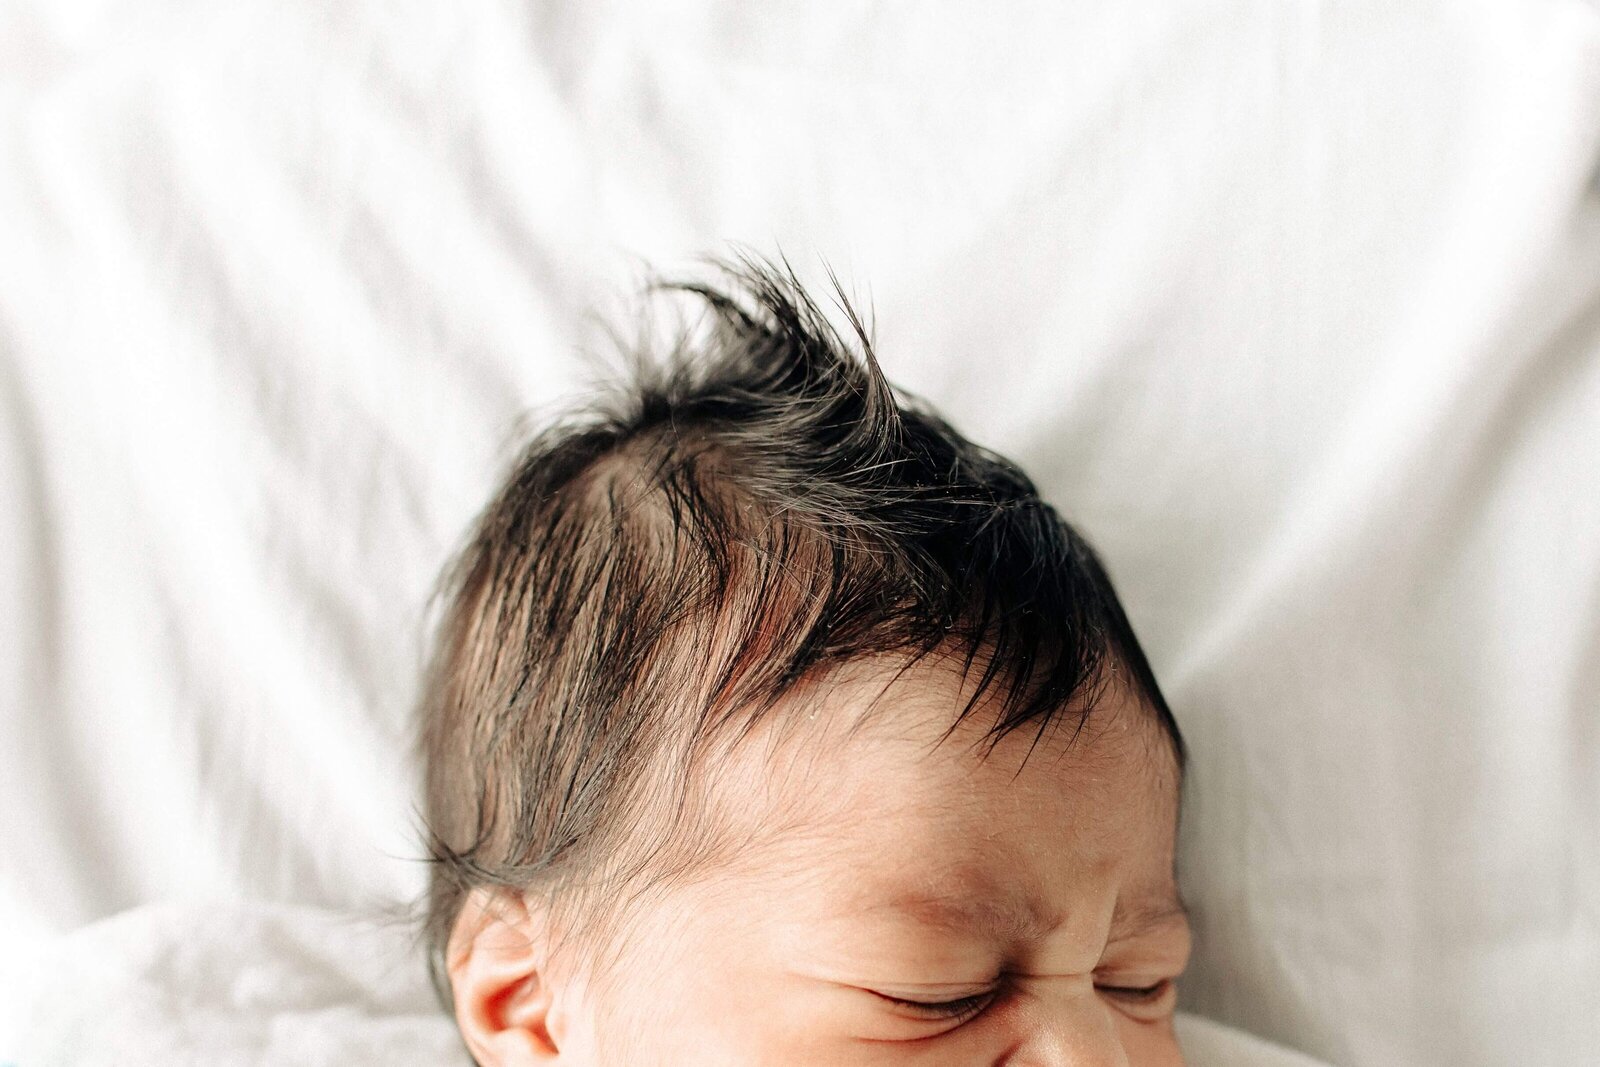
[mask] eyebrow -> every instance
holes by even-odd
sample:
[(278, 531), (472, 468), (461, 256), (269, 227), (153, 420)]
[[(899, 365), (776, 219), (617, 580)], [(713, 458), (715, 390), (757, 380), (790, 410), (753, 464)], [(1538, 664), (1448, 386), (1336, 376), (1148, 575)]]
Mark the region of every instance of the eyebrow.
[(989, 895), (964, 896), (949, 893), (905, 892), (892, 897), (871, 910), (892, 910), (925, 924), (955, 932), (972, 932), (991, 935), (999, 939), (1032, 939), (1043, 933), (1050, 925), (1045, 916), (1025, 901), (1012, 897)]
[(1110, 941), (1125, 940), (1169, 926), (1187, 925), (1190, 917), (1189, 909), (1177, 889), (1173, 887), (1157, 896), (1147, 897), (1125, 908), (1120, 907), (1113, 917), (1109, 937)]
[[(976, 894), (965, 896), (950, 892), (911, 892), (898, 893), (866, 910), (873, 911), (895, 911), (927, 925), (957, 932), (988, 934), (1000, 939), (1034, 940), (1052, 926), (1046, 916), (1025, 899), (1000, 895)], [(1189, 910), (1174, 886), (1157, 895), (1147, 896), (1132, 904), (1118, 907), (1111, 924), (1109, 941), (1126, 940), (1168, 926), (1175, 926), (1189, 922)]]

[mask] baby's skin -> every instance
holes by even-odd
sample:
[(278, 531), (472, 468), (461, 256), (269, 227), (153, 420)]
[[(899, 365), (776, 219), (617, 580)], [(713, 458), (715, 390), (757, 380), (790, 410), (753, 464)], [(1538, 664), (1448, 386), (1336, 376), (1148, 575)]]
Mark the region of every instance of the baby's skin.
[(933, 1067), (1172, 1067), (1184, 1063), (1172, 1029), (1177, 979), (1189, 958), (1190, 933), (1173, 874), (1180, 785), (1177, 763), (1154, 715), (1121, 685), (1109, 685), (1075, 740), (1076, 715), (1061, 714), (1043, 735), (1025, 726), (985, 753), (983, 704), (942, 741), (966, 694), (957, 672), (930, 659), (898, 674), (860, 663), (822, 688), (790, 695), (722, 764), (711, 791), (712, 816), (746, 832), (749, 844), (730, 862), (647, 898), (634, 909), (615, 979), (589, 983), (544, 952), (537, 910), (524, 902), (486, 911), (476, 899), (462, 915), (452, 956), (457, 1016), (468, 1044), (482, 1065), (769, 1067)]

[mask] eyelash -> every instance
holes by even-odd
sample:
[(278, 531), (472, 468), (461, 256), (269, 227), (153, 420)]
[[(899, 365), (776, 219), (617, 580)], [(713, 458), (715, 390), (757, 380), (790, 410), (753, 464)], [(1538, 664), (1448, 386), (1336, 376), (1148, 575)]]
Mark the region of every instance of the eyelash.
[[(933, 1003), (890, 997), (885, 998), (899, 1005), (920, 1013), (926, 1013), (928, 1018), (943, 1021), (965, 1018), (978, 1013), (995, 995), (994, 990), (950, 1001)], [(1171, 983), (1171, 979), (1164, 979), (1152, 985), (1144, 987), (1096, 986), (1100, 991), (1121, 999), (1142, 1003), (1153, 1001), (1165, 994)]]
[(891, 997), (885, 998), (896, 1004), (923, 1014), (930, 1019), (944, 1021), (963, 1018), (976, 1014), (996, 995), (991, 991), (949, 1001), (932, 1003)]
[(1096, 987), (1101, 991), (1116, 997), (1137, 1002), (1146, 1002), (1153, 1001), (1164, 995), (1171, 984), (1171, 979), (1164, 979), (1152, 985), (1144, 987), (1132, 987), (1102, 986)]

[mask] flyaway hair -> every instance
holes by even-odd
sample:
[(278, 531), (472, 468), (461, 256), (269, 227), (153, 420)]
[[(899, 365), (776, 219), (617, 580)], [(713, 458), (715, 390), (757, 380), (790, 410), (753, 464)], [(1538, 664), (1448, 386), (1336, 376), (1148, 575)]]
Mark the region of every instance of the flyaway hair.
[(1181, 769), (1185, 759), (1182, 739), (1099, 559), (1014, 464), (964, 438), (931, 410), (894, 389), (880, 371), (868, 329), (834, 281), (847, 329), (842, 334), (784, 265), (744, 257), (715, 263), (715, 281), (657, 283), (656, 294), (699, 305), (704, 316), (661, 354), (637, 352), (625, 381), (529, 441), (442, 577), (442, 605), (419, 713), (431, 877), (425, 931), (437, 987), (449, 1002), (442, 954), (466, 893), (478, 885), (534, 892), (559, 904), (603, 870), (625, 883), (693, 852), (692, 778), (712, 740), (736, 739), (773, 714), (802, 681), (857, 657), (952, 655), (973, 682), (966, 706), (951, 708), (952, 725), (982, 708), (990, 741), (1074, 715), (1079, 729), (1109, 678), (1120, 672), (1163, 724)]

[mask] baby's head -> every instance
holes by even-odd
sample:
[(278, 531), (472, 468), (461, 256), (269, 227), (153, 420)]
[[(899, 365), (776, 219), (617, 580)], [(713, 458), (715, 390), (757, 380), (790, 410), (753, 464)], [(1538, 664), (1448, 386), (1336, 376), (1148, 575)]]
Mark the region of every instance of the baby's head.
[(664, 359), (640, 358), (629, 383), (599, 406), (545, 431), (524, 452), (446, 575), (446, 598), (421, 712), (432, 872), (427, 921), (436, 982), (481, 1065), (777, 1065), (1180, 1064), (1171, 1015), (1190, 940), (1173, 873), (1183, 741), (1097, 558), (1014, 465), (974, 444), (886, 384), (856, 314), (846, 341), (787, 272), (745, 260), (715, 286), (677, 286), (708, 314)]

